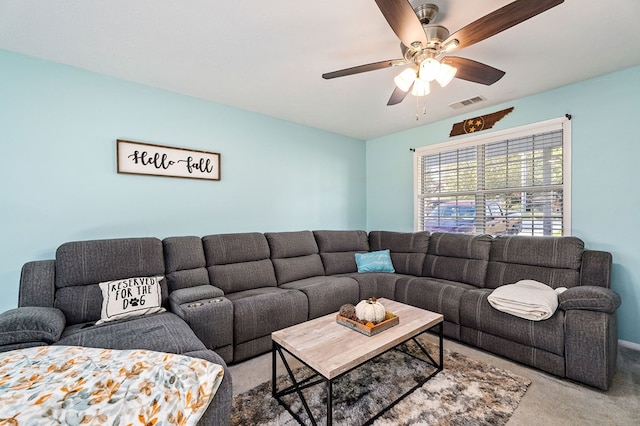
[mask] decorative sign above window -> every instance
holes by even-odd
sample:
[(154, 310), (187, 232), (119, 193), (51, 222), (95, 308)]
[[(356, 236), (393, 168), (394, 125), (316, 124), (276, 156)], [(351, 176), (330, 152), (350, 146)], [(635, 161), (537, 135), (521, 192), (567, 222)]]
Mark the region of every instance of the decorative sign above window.
[(511, 106), (510, 108), (490, 114), (467, 119), (453, 125), (450, 133), (450, 137), (477, 132), (484, 130), (491, 129), (495, 123), (514, 110)]
[(185, 149), (123, 140), (117, 140), (117, 173), (164, 176), (211, 180), (220, 180), (220, 153)]

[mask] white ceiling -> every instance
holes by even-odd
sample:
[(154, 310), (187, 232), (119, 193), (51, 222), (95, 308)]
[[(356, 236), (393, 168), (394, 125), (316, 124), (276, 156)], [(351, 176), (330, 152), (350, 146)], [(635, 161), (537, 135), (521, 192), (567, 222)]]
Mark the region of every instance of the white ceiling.
[[(195, 0), (0, 0), (0, 48), (113, 76), (366, 140), (429, 123), (640, 64), (640, 31), (637, 27), (640, 16), (640, 0), (567, 0), (562, 4), (517, 26), (472, 46), (456, 51), (455, 55), (479, 61), (506, 71), (506, 76), (490, 87), (455, 79), (447, 88), (435, 87), (427, 98), (427, 114), (416, 120), (416, 99), (409, 95), (402, 104), (388, 107), (386, 103), (394, 88), (393, 78), (401, 69), (391, 68), (330, 80), (321, 79), (321, 74), (353, 66), (401, 57), (399, 42), (373, 0), (325, 0), (318, 2), (298, 0), (227, 1)], [(482, 16), (511, 2), (507, 0), (411, 0), (412, 5), (429, 2), (440, 6), (440, 16), (434, 23), (447, 27), (452, 33)], [(449, 104), (478, 95), (488, 100), (461, 110), (450, 109)]]

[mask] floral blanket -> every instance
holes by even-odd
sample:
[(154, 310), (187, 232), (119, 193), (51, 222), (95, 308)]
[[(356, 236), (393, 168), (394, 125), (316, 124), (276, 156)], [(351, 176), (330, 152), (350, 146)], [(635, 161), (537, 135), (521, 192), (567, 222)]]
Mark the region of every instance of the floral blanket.
[(223, 378), (223, 366), (200, 359), (180, 355), (141, 350), (114, 350), (69, 346), (43, 346), (0, 353), (0, 425), (47, 425), (51, 424), (76, 425), (195, 425), (209, 405)]

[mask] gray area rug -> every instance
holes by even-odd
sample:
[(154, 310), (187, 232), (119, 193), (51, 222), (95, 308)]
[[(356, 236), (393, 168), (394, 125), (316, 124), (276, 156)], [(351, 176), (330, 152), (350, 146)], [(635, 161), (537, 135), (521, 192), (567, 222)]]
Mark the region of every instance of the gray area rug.
[[(375, 421), (375, 425), (505, 425), (532, 381), (460, 354), (445, 350), (444, 370), (402, 400), (398, 404)], [(435, 369), (400, 351), (394, 350), (382, 355), (339, 378), (333, 385), (333, 420), (336, 425), (361, 425), (428, 375)], [(297, 425), (297, 421), (271, 396), (271, 380), (235, 397), (233, 401), (231, 425)], [(318, 424), (326, 424), (326, 391), (324, 385), (320, 384), (303, 391)], [(302, 404), (295, 393), (282, 398), (302, 419), (308, 419)], [(310, 375), (310, 370), (305, 367), (301, 367), (294, 371), (297, 381)], [(436, 360), (437, 349), (421, 335), (420, 340)], [(278, 377), (278, 390), (290, 386), (290, 380), (283, 375)], [(419, 354), (415, 344), (411, 342), (402, 348), (409, 353)]]

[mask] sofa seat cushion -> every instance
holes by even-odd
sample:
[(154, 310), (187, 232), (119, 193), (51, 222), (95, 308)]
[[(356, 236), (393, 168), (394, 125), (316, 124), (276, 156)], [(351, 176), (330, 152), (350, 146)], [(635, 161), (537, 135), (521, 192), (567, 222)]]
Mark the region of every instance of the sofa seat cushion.
[(526, 346), (540, 349), (558, 355), (564, 355), (564, 312), (558, 309), (554, 315), (544, 321), (533, 321), (517, 317), (494, 309), (487, 300), (492, 291), (488, 289), (475, 289), (466, 291), (462, 294), (460, 306), (460, 321), (463, 326), (498, 337), (516, 342)]
[(365, 273), (361, 273), (343, 274), (343, 276), (347, 276), (352, 278), (358, 282), (360, 290), (360, 300), (370, 299), (370, 297), (394, 299), (396, 284), (401, 278), (410, 278), (413, 276), (397, 273), (375, 272), (369, 272)]
[(306, 295), (300, 291), (275, 287), (265, 287), (227, 294), (224, 296), (233, 302), (234, 319), (233, 323), (234, 331), (234, 346), (257, 338), (268, 336), (274, 331), (306, 321), (308, 317), (308, 303)]
[(395, 300), (404, 303), (444, 315), (445, 320), (456, 324), (460, 324), (460, 303), (463, 293), (476, 287), (471, 285), (457, 282), (434, 278), (423, 277), (402, 278), (396, 283), (395, 296)]
[(185, 322), (173, 313), (166, 312), (146, 316), (110, 322), (98, 325), (92, 323), (78, 324), (65, 328), (61, 338), (54, 344), (61, 345), (95, 347), (110, 349), (142, 349), (179, 354), (207, 349)]
[(348, 277), (336, 277), (318, 276), (295, 281), (284, 284), (280, 286), (281, 288), (298, 290), (302, 292), (306, 295), (308, 302), (308, 320), (332, 313), (337, 312), (342, 304), (356, 304), (359, 300), (359, 285), (357, 281)]

